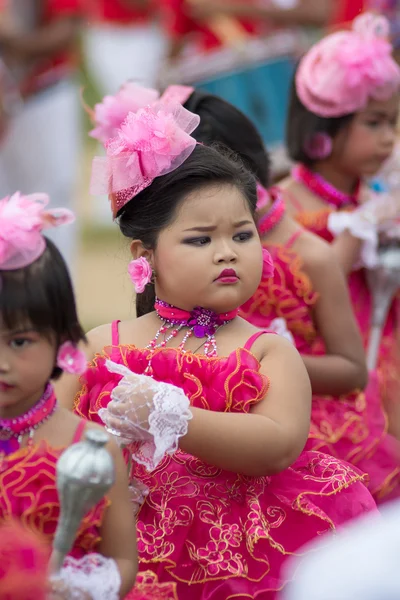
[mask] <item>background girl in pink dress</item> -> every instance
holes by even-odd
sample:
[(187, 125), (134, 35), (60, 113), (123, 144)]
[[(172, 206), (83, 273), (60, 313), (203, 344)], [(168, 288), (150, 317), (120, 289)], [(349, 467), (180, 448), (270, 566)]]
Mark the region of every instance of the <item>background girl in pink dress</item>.
[[(96, 427), (77, 417), (59, 406), (51, 383), (65, 371), (77, 374), (86, 368), (85, 355), (75, 347), (86, 338), (78, 321), (71, 281), (64, 261), (55, 245), (41, 234), (47, 228), (70, 222), (73, 214), (60, 208), (56, 211), (45, 210), (49, 198), (41, 193), (25, 196), (17, 193), (0, 201), (0, 517), (0, 598), (35, 600), (41, 596), (38, 589), (46, 578), (43, 572), (49, 557), (60, 512), (60, 505), (56, 484), (56, 464), (64, 449), (82, 438), (85, 429)], [(108, 496), (86, 514), (79, 529), (74, 546), (64, 565), (61, 576), (52, 581), (54, 599), (75, 597), (95, 600), (124, 598), (134, 584), (137, 570), (137, 556), (134, 523), (124, 460), (116, 444), (110, 440), (108, 447), (116, 465), (116, 481)], [(14, 521), (40, 541), (42, 551), (35, 550), (35, 543), (24, 537), (18, 546), (18, 529), (15, 537), (7, 528)], [(11, 577), (18, 565), (19, 579)], [(83, 576), (84, 563), (91, 575)], [(96, 557), (98, 568), (91, 562)], [(88, 553), (90, 564), (85, 563)]]
[[(301, 60), (294, 79), (287, 131), (288, 153), (297, 163), (289, 179), (281, 183), (288, 211), (305, 227), (331, 242), (348, 280), (354, 311), (363, 336), (364, 346), (368, 344), (371, 321), (371, 296), (367, 283), (365, 269), (360, 267), (360, 255), (367, 266), (371, 266), (370, 246), (378, 244), (376, 226), (398, 215), (398, 201), (392, 197), (380, 211), (381, 204), (367, 203), (361, 206), (370, 196), (365, 190), (363, 181), (373, 176), (392, 153), (396, 137), (399, 103), (400, 69), (391, 56), (392, 49), (385, 36), (388, 32), (388, 22), (382, 17), (365, 14), (354, 21), (353, 30), (330, 35), (314, 46)], [(399, 382), (399, 351), (396, 337), (399, 325), (394, 304), (385, 323), (380, 349), (378, 369), (381, 399), (388, 410), (398, 412)], [(344, 211), (354, 211), (354, 215), (350, 220), (334, 214)]]

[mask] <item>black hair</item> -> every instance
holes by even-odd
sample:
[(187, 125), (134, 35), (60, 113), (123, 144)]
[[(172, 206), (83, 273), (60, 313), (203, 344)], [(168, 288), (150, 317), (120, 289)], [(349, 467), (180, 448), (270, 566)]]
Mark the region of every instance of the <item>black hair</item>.
[(207, 145), (214, 143), (222, 144), (238, 154), (248, 169), (252, 171), (256, 177), (264, 187), (269, 187), (270, 169), (270, 162), (267, 150), (259, 133), (252, 121), (233, 105), (221, 98), (199, 90), (195, 90), (184, 105), (186, 109), (200, 116), (201, 120), (199, 125), (192, 135), (198, 141)]
[(308, 110), (302, 103), (298, 97), (296, 89), (295, 75), (291, 86), (289, 107), (286, 130), (286, 142), (288, 154), (293, 161), (302, 163), (310, 167), (315, 163), (315, 159), (309, 157), (305, 149), (310, 139), (317, 133), (325, 133), (332, 138), (336, 136), (338, 132), (349, 124), (355, 115), (353, 114), (337, 117), (326, 118), (318, 116)]
[[(170, 173), (155, 179), (152, 184), (141, 192), (125, 205), (117, 214), (118, 223), (123, 235), (131, 239), (141, 240), (144, 247), (148, 249), (156, 249), (159, 233), (172, 222), (182, 200), (194, 191), (217, 184), (226, 184), (234, 186), (240, 190), (247, 202), (253, 216), (255, 215), (257, 200), (256, 181), (252, 174), (245, 167), (239, 157), (227, 149), (208, 147), (198, 144), (190, 156), (186, 159), (182, 165)], [(154, 309), (155, 293), (154, 284), (149, 284), (143, 293), (137, 295), (136, 311), (138, 317), (150, 312)]]
[[(86, 338), (78, 319), (74, 294), (69, 272), (61, 254), (53, 242), (46, 238), (46, 249), (39, 258), (31, 264), (18, 270), (0, 271), (0, 310), (2, 326), (10, 330), (17, 330), (22, 326), (29, 326), (50, 339), (55, 339), (57, 348), (66, 341), (70, 341), (75, 345)], [(63, 371), (56, 365), (50, 378), (57, 379)]]

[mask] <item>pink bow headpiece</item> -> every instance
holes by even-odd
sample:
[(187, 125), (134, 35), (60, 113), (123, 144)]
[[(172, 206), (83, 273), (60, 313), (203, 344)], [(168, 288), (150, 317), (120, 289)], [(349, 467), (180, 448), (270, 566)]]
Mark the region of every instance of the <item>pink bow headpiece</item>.
[(167, 103), (184, 104), (193, 92), (195, 88), (179, 85), (172, 85), (167, 88), (161, 97), (158, 91), (151, 88), (147, 88), (133, 82), (127, 81), (114, 96), (105, 96), (101, 103), (96, 104), (93, 111), (89, 111), (95, 127), (89, 134), (92, 137), (104, 144), (111, 138), (115, 136), (130, 111), (136, 113), (139, 109), (160, 101)]
[(313, 46), (300, 61), (295, 80), (297, 95), (304, 106), (315, 115), (328, 118), (344, 116), (363, 109), (367, 104), (369, 99), (382, 100), (389, 99), (400, 87), (400, 69), (392, 57), (392, 46), (387, 40), (389, 33), (389, 23), (384, 17), (366, 13), (354, 20), (352, 31), (342, 31), (329, 35)]
[(75, 217), (71, 211), (63, 209), (44, 210), (50, 200), (46, 194), (33, 194), (25, 196), (17, 192), (13, 195), (0, 200), (0, 270), (14, 270), (22, 268), (32, 263), (41, 256), (45, 249), (46, 245), (42, 232), (46, 228), (55, 227), (73, 222)]
[(167, 104), (161, 101), (140, 109), (136, 113), (130, 112), (115, 137), (106, 142), (106, 157), (94, 157), (90, 190), (93, 195), (109, 194), (114, 216), (128, 201), (150, 185), (155, 178), (175, 170), (190, 156), (196, 145), (196, 140), (190, 135), (200, 123), (200, 117), (188, 111), (179, 104)]

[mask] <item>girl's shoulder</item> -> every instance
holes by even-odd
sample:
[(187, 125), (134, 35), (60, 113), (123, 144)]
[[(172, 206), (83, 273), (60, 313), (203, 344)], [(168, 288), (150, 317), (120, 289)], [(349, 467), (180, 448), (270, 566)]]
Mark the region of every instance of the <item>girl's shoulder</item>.
[(329, 243), (312, 232), (302, 228), (301, 233), (297, 238), (292, 248), (300, 255), (304, 263), (305, 267), (317, 268), (326, 264), (330, 264), (335, 261), (337, 262), (335, 251)]
[(149, 330), (154, 329), (154, 313), (150, 313), (139, 318), (122, 321), (116, 320), (106, 324), (96, 327), (87, 333), (88, 344), (86, 352), (89, 360), (101, 353), (105, 347), (123, 345), (134, 345), (138, 347), (145, 347), (149, 341)]

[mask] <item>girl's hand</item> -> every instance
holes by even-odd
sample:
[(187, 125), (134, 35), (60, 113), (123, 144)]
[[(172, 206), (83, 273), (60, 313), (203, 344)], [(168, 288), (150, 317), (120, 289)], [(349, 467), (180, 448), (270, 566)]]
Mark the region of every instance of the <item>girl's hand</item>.
[(188, 422), (192, 417), (189, 400), (181, 389), (171, 384), (156, 381), (148, 376), (135, 374), (122, 365), (107, 361), (106, 365), (109, 371), (123, 376), (119, 384), (111, 393), (111, 400), (106, 409), (101, 409), (98, 414), (105, 424), (109, 432), (117, 437), (123, 445), (137, 444), (136, 450), (131, 448), (134, 459), (150, 468), (154, 468), (166, 454), (176, 451), (179, 438), (187, 434)]

